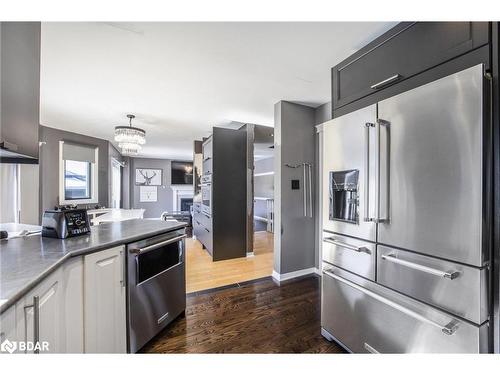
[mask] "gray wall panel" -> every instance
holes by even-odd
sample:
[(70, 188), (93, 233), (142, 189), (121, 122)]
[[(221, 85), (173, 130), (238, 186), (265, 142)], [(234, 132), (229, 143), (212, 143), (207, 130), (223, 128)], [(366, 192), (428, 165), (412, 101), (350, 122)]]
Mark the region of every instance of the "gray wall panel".
[(332, 119), (332, 109), (331, 102), (324, 103), (326, 104), (321, 105), (315, 109), (315, 125), (317, 125), (328, 121)]
[[(164, 211), (172, 211), (173, 205), (173, 191), (171, 188), (171, 160), (163, 159), (137, 158), (130, 158), (130, 188), (131, 198), (130, 208), (145, 208), (144, 218), (159, 218)], [(140, 202), (140, 186), (135, 186), (135, 178), (136, 168), (146, 168), (161, 169), (163, 170), (162, 181), (162, 186), (157, 186), (157, 202)]]
[[(275, 105), (275, 207), (276, 217), (275, 240), (275, 271), (282, 274), (314, 267), (315, 263), (315, 219), (303, 216), (303, 185), (301, 168), (293, 169), (285, 167), (286, 162), (292, 164), (305, 162), (314, 163), (315, 159), (315, 112), (314, 108), (288, 102), (282, 101)], [(300, 190), (291, 190), (291, 179), (300, 179)], [(313, 168), (313, 190), (316, 184)]]

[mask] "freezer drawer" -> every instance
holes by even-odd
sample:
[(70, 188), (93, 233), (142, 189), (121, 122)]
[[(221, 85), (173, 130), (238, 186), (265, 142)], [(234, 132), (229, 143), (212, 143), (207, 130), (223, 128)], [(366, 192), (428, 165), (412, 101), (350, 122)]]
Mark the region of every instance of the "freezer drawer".
[(487, 268), (476, 268), (450, 262), (383, 246), (377, 246), (377, 282), (412, 297), (433, 305), (478, 324), (485, 322), (488, 318), (487, 287)]
[(375, 352), (388, 353), (474, 353), (488, 352), (488, 323), (478, 326), (456, 318), (415, 300), (359, 277), (355, 281), (349, 274), (349, 281), (346, 277), (348, 273), (336, 267), (323, 270), (322, 285), (322, 300), (321, 323), (322, 327), (351, 351), (357, 353)]
[(323, 261), (332, 264), (366, 278), (375, 280), (375, 272), (376, 248), (375, 244), (327, 232), (323, 232), (323, 238), (322, 257)]

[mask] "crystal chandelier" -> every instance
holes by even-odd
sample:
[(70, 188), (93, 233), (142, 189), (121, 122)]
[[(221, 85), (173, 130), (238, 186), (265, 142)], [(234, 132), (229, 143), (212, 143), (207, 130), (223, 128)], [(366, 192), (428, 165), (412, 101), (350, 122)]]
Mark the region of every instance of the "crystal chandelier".
[(122, 149), (122, 154), (131, 156), (136, 155), (141, 149), (141, 145), (144, 145), (146, 143), (144, 130), (136, 127), (132, 127), (132, 119), (136, 118), (132, 114), (128, 114), (127, 117), (129, 120), (129, 126), (115, 126), (114, 138), (118, 145)]

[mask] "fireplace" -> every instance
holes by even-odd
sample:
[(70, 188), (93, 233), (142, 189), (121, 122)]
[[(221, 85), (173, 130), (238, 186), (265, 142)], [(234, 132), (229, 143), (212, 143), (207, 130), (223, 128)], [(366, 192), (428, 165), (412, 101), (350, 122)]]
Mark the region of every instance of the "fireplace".
[(190, 211), (191, 207), (193, 203), (193, 198), (180, 198), (180, 211)]
[(193, 203), (193, 185), (171, 185), (171, 189), (173, 190), (173, 204), (172, 211), (174, 212), (185, 211), (189, 211), (191, 206)]

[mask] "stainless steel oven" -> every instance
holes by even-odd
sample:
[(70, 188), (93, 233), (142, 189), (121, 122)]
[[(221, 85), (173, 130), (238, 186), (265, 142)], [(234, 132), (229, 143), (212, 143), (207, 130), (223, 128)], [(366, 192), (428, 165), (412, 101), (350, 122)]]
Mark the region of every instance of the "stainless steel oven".
[(185, 263), (185, 236), (184, 229), (181, 229), (127, 245), (128, 296), (127, 300), (128, 306), (128, 350), (133, 353), (137, 351), (186, 309)]
[(201, 197), (202, 195), (201, 209), (203, 213), (209, 216), (211, 216), (212, 210), (211, 211), (212, 203), (212, 196), (211, 175), (209, 174), (201, 176)]

